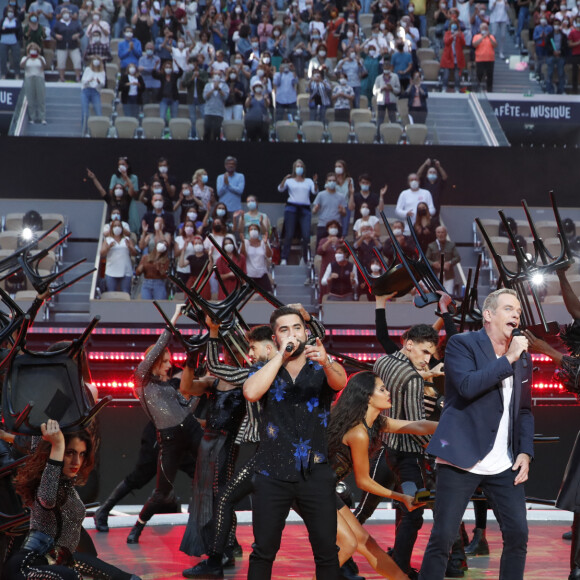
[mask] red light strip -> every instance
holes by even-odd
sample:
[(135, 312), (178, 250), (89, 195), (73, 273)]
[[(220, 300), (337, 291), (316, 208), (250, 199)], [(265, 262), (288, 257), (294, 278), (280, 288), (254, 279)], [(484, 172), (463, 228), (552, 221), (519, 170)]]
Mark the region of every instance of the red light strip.
[(544, 390), (555, 390), (562, 391), (564, 390), (564, 386), (560, 383), (545, 383), (539, 382), (541, 383), (533, 383), (532, 387), (533, 389)]
[[(89, 360), (100, 361), (141, 361), (144, 357), (144, 353), (126, 352), (90, 352), (88, 355)], [(177, 362), (184, 362), (188, 357), (182, 353), (172, 353), (172, 361)]]

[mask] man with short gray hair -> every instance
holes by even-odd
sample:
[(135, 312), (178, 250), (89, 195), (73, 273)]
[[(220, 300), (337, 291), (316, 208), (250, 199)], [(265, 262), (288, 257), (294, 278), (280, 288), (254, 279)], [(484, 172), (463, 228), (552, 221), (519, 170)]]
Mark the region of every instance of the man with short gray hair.
[(229, 212), (233, 213), (242, 209), (241, 202), (241, 198), (244, 192), (245, 186), (245, 176), (241, 173), (237, 173), (237, 160), (234, 156), (229, 156), (224, 160), (225, 173), (218, 176), (216, 185), (218, 198), (220, 202), (225, 203)]

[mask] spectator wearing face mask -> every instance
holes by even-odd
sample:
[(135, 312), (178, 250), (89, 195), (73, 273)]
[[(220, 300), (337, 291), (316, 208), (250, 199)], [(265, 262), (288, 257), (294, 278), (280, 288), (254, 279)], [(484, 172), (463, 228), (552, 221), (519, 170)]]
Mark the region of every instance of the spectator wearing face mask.
[(395, 52), (391, 55), (391, 64), (393, 73), (397, 75), (400, 85), (400, 90), (405, 92), (409, 84), (412, 70), (413, 70), (413, 60), (411, 54), (405, 51), (405, 43), (401, 40), (397, 40)]
[(117, 219), (112, 219), (109, 230), (105, 236), (101, 248), (101, 258), (106, 260), (105, 273), (105, 286), (107, 292), (118, 291), (130, 293), (132, 280), (133, 269), (131, 257), (136, 255), (137, 251), (128, 232), (124, 230), (121, 220)]
[(22, 27), (14, 6), (9, 6), (5, 11), (4, 15), (0, 21), (0, 75), (2, 79), (6, 78), (8, 71), (8, 59), (10, 54), (10, 63), (16, 79), (20, 79), (20, 46), (23, 34)]
[(158, 92), (162, 82), (158, 79), (153, 77), (152, 72), (160, 67), (161, 60), (158, 56), (154, 54), (154, 46), (153, 42), (147, 42), (145, 45), (145, 51), (139, 59), (138, 66), (138, 70), (142, 77), (145, 85), (145, 90), (143, 94), (143, 103), (151, 103), (156, 101)]
[(435, 38), (431, 38), (431, 29), (430, 32), (430, 39), (432, 40), (432, 44), (437, 46), (440, 50), (442, 47), (443, 38), (446, 28), (447, 28), (450, 15), (449, 8), (447, 0), (440, 0), (437, 8), (434, 13), (434, 32)]
[(476, 71), (478, 86), (480, 86), (484, 76), (486, 77), (486, 90), (491, 93), (493, 89), (494, 61), (495, 61), (495, 51), (497, 44), (495, 37), (489, 33), (489, 26), (485, 23), (481, 23), (480, 28), (480, 33), (474, 36), (472, 42), (475, 51)]
[(243, 120), (244, 105), (246, 94), (245, 86), (240, 79), (237, 70), (233, 67), (226, 71), (226, 81), (229, 89), (229, 93), (225, 103), (224, 120)]
[(240, 251), (246, 260), (246, 270), (247, 274), (259, 287), (268, 292), (272, 293), (272, 285), (268, 274), (270, 260), (272, 256), (272, 251), (268, 240), (268, 236), (258, 225), (250, 224), (248, 231), (248, 238), (243, 238)]
[(208, 81), (208, 75), (206, 71), (200, 68), (194, 57), (190, 57), (188, 68), (185, 73), (182, 80), (182, 87), (187, 90), (187, 104), (189, 108), (189, 115), (192, 126), (192, 136), (197, 137), (196, 123), (198, 118), (203, 118), (205, 101), (203, 95), (205, 86)]
[(183, 71), (187, 70), (187, 65), (190, 52), (190, 48), (186, 46), (185, 38), (179, 37), (177, 40), (176, 46), (172, 47), (172, 51), (173, 65), (174, 70), (178, 69)]
[(381, 244), (379, 235), (374, 225), (370, 221), (361, 224), (358, 237), (354, 241), (353, 246), (362, 265), (369, 271), (371, 264), (376, 258), (374, 250), (381, 251)]
[(335, 117), (335, 121), (342, 122), (350, 122), (350, 114), (355, 98), (354, 89), (348, 85), (348, 81), (346, 73), (340, 73), (337, 75), (338, 79), (338, 84), (334, 86), (332, 93), (332, 100), (334, 105)]
[(378, 43), (374, 42), (374, 38), (371, 41), (364, 44), (362, 50), (363, 64), (367, 73), (361, 81), (361, 95), (366, 96), (369, 104), (372, 104), (373, 89), (376, 78), (379, 76), (381, 67), (381, 54), (378, 48)]
[(95, 115), (100, 116), (102, 113), (100, 92), (106, 83), (106, 75), (103, 64), (100, 58), (95, 56), (91, 60), (90, 65), (86, 67), (83, 73), (81, 81), (81, 120), (82, 134), (84, 135), (86, 131), (86, 126), (89, 115), (89, 105), (92, 104)]
[(139, 264), (135, 271), (137, 275), (143, 275), (143, 280), (141, 290), (141, 299), (146, 300), (167, 300), (167, 288), (166, 284), (170, 263), (168, 252), (169, 246), (167, 242), (159, 240), (155, 245), (153, 250), (142, 256)]
[(172, 247), (173, 240), (171, 235), (166, 231), (165, 220), (160, 215), (154, 219), (153, 228), (150, 229), (146, 221), (144, 219), (142, 225), (142, 233), (138, 241), (138, 245), (141, 251), (145, 253), (152, 252), (158, 243), (162, 242), (166, 245), (168, 249)]
[(24, 26), (23, 33), (24, 43), (24, 47), (26, 51), (31, 43), (35, 43), (40, 49), (39, 55), (44, 55), (43, 50), (43, 44), (47, 37), (44, 27), (39, 24), (39, 18), (37, 14), (33, 12), (29, 12), (28, 24)]
[(262, 82), (258, 80), (252, 84), (250, 93), (247, 98), (245, 104), (245, 113), (244, 120), (246, 132), (246, 139), (249, 141), (268, 141), (270, 120), (269, 110), (271, 106), (271, 101), (269, 96), (264, 93), (264, 87)]
[(100, 42), (109, 46), (110, 42), (110, 26), (107, 21), (102, 20), (100, 12), (95, 10), (90, 15), (90, 21), (88, 25), (85, 30), (85, 35), (91, 40), (93, 35), (98, 32), (100, 36)]
[(361, 205), (360, 210), (361, 217), (354, 222), (353, 229), (356, 240), (361, 234), (362, 228), (366, 226), (371, 226), (378, 237), (380, 234), (380, 225), (381, 221), (376, 215), (372, 214), (367, 202), (363, 202)]
[(164, 210), (164, 199), (162, 193), (157, 193), (154, 191), (152, 198), (152, 209), (144, 213), (143, 220), (147, 225), (149, 231), (154, 231), (154, 222), (158, 217), (162, 217), (164, 221), (164, 230), (172, 236), (175, 231), (175, 226), (173, 214)]
[(224, 162), (225, 172), (218, 176), (216, 184), (217, 194), (219, 201), (230, 211), (234, 213), (241, 211), (241, 199), (243, 195), (245, 187), (245, 177), (243, 173), (237, 172), (237, 159), (229, 155)]
[(360, 50), (360, 42), (358, 36), (356, 32), (357, 28), (355, 23), (348, 22), (345, 27), (345, 29), (341, 43), (341, 51), (343, 55), (348, 56), (349, 52), (351, 49), (355, 51), (355, 54), (358, 54)]
[(331, 106), (331, 95), (332, 89), (329, 81), (324, 78), (323, 71), (317, 70), (319, 71), (314, 71), (312, 78), (307, 86), (307, 92), (310, 96), (309, 100), (310, 118), (311, 122), (316, 120), (325, 123), (326, 117), (326, 110)]
[(187, 218), (195, 224), (196, 233), (201, 233), (201, 228), (202, 224), (205, 225), (203, 218), (208, 214), (204, 211), (201, 205), (202, 211), (200, 211), (200, 201), (193, 193), (193, 189), (190, 183), (186, 182), (183, 182), (179, 193), (178, 198), (173, 207), (173, 211), (180, 209), (180, 223), (183, 223)]
[(350, 48), (346, 54), (346, 58), (341, 59), (335, 68), (335, 74), (342, 73), (346, 73), (347, 82), (354, 92), (354, 100), (353, 104), (354, 108), (358, 108), (360, 104), (361, 84), (362, 75), (367, 73), (367, 72), (361, 59), (354, 48)]
[(57, 67), (59, 74), (59, 81), (65, 82), (65, 71), (67, 58), (70, 57), (74, 67), (76, 81), (79, 82), (81, 77), (81, 57), (79, 40), (84, 34), (80, 23), (72, 18), (70, 10), (66, 9), (61, 11), (61, 19), (57, 20), (51, 30), (51, 36), (56, 39)]
[(167, 60), (163, 61), (159, 69), (152, 71), (152, 76), (160, 81), (161, 85), (158, 92), (158, 100), (160, 104), (160, 116), (168, 125), (167, 113), (170, 112), (170, 118), (177, 118), (178, 114), (179, 98), (178, 80), (184, 72), (180, 69), (174, 71), (172, 61)]
[(373, 88), (373, 94), (376, 98), (377, 106), (377, 123), (379, 127), (384, 122), (386, 112), (388, 111), (390, 122), (396, 122), (397, 103), (398, 97), (401, 91), (401, 86), (398, 76), (392, 70), (392, 66), (389, 61), (385, 61), (384, 66), (383, 74), (376, 78)]
[(406, 221), (409, 216), (414, 224), (417, 220), (417, 207), (419, 203), (424, 202), (427, 206), (430, 215), (435, 215), (436, 210), (433, 204), (431, 193), (425, 189), (421, 189), (418, 175), (412, 172), (408, 177), (409, 188), (402, 191), (399, 195), (396, 206), (395, 211), (396, 216), (400, 218), (405, 224), (405, 235), (409, 235), (409, 229)]
[(354, 300), (354, 290), (358, 284), (357, 273), (357, 267), (348, 259), (349, 255), (345, 246), (340, 246), (335, 253), (334, 258), (327, 267), (321, 280), (321, 285), (328, 288), (328, 301), (350, 301)]
[[(139, 232), (141, 225), (141, 220), (137, 206), (137, 201), (139, 190), (139, 184), (138, 176), (133, 173), (131, 165), (127, 157), (118, 157), (116, 169), (110, 178), (108, 190), (111, 199), (119, 199), (114, 191), (116, 186), (119, 185), (129, 194), (130, 198), (127, 203), (128, 207), (128, 216), (125, 215), (123, 209), (119, 204), (119, 209), (121, 209), (123, 214), (123, 220), (129, 222), (132, 232)], [(93, 178), (93, 182), (98, 189), (97, 185)], [(109, 203), (111, 208), (113, 203)]]
[[(237, 278), (228, 265), (224, 258), (220, 255), (216, 263), (217, 271), (223, 283), (224, 288), (219, 284), (218, 299), (223, 300), (237, 288)], [(231, 260), (241, 269), (246, 273), (246, 257), (238, 252), (235, 238), (233, 234), (227, 234), (223, 241), (223, 249)]]
[[(176, 198), (179, 183), (175, 175), (171, 173), (168, 159), (165, 157), (160, 157), (157, 162), (156, 170), (149, 180), (152, 189), (155, 183), (161, 184), (162, 188), (162, 194), (164, 198), (164, 209), (171, 212)], [(147, 204), (149, 210), (151, 209), (148, 198), (143, 198), (140, 200)]]
[(282, 62), (279, 72), (275, 73), (273, 82), (276, 92), (276, 121), (286, 119), (289, 115), (295, 118), (297, 109), (297, 90), (298, 78), (291, 63), (285, 58)]
[(339, 10), (333, 5), (331, 5), (329, 10), (330, 14), (330, 19), (327, 24), (326, 40), (327, 54), (328, 58), (337, 58), (338, 51), (340, 40), (340, 31), (345, 21), (342, 17), (339, 16)]
[(317, 194), (313, 203), (312, 212), (318, 214), (318, 219), (316, 243), (317, 248), (320, 240), (326, 236), (328, 223), (335, 221), (340, 223), (346, 212), (346, 200), (341, 194), (337, 193), (336, 187), (337, 183), (337, 179), (334, 172), (329, 172), (326, 177), (325, 188)]
[(322, 70), (326, 74), (333, 74), (332, 67), (332, 62), (327, 57), (327, 50), (325, 44), (320, 44), (317, 49), (313, 56), (310, 60), (308, 66), (307, 75), (308, 79), (311, 79), (313, 75), (315, 70)]
[(146, 0), (141, 0), (139, 4), (138, 10), (136, 10), (131, 19), (131, 24), (133, 28), (135, 37), (140, 41), (142, 46), (144, 46), (152, 41), (153, 37), (152, 33), (152, 29), (155, 23), (153, 17), (152, 12)]
[(421, 72), (417, 71), (413, 75), (412, 80), (407, 89), (406, 94), (408, 101), (408, 109), (414, 123), (425, 123), (427, 116), (427, 107), (428, 89), (422, 82)]
[[(227, 230), (221, 218), (216, 217), (209, 225), (209, 232), (220, 246), (222, 246), (227, 232)], [(203, 245), (211, 259), (212, 264), (216, 264), (220, 256), (221, 255), (207, 236), (204, 240)], [(212, 278), (212, 294), (217, 294), (217, 281), (213, 275)]]
[(327, 267), (332, 260), (338, 248), (344, 244), (344, 239), (340, 232), (340, 223), (336, 220), (332, 220), (327, 223), (325, 236), (318, 242), (316, 253), (321, 256), (320, 273), (324, 273)]
[(417, 174), (422, 188), (430, 192), (436, 212), (433, 216), (434, 220), (438, 223), (438, 218), (440, 211), (442, 201), (445, 191), (447, 185), (448, 175), (438, 159), (427, 158), (423, 164), (418, 169)]
[(448, 88), (450, 71), (454, 70), (454, 76), (455, 92), (459, 92), (460, 88), (461, 75), (465, 67), (465, 60), (463, 52), (465, 45), (465, 39), (463, 34), (459, 28), (459, 24), (455, 21), (452, 21), (449, 28), (445, 33), (443, 41), (444, 47), (440, 62), (442, 70), (442, 81), (446, 91)]
[(272, 56), (272, 64), (277, 68), (279, 67), (286, 52), (287, 42), (286, 34), (284, 34), (281, 26), (275, 25), (272, 32), (272, 38), (268, 40), (267, 48)]
[(229, 94), (229, 88), (227, 84), (223, 82), (221, 73), (217, 72), (212, 75), (212, 79), (208, 82), (204, 88), (203, 97), (205, 101), (204, 124), (204, 142), (220, 140), (221, 136), (221, 129), (225, 113), (225, 103)]
[(46, 35), (50, 36), (50, 27), (54, 14), (54, 9), (51, 2), (48, 0), (36, 0), (28, 6), (29, 20), (33, 15), (37, 16), (38, 23), (44, 30)]
[(243, 216), (238, 223), (238, 230), (240, 238), (249, 239), (249, 225), (255, 225), (259, 227), (261, 233), (265, 233), (269, 235), (271, 230), (271, 223), (266, 213), (258, 211), (258, 200), (256, 196), (252, 194), (247, 196), (246, 203), (247, 211), (243, 212)]
[(451, 241), (447, 239), (447, 229), (443, 226), (438, 226), (435, 231), (436, 239), (428, 245), (425, 256), (430, 263), (435, 273), (439, 275), (441, 263), (441, 254), (444, 254), (444, 284), (445, 290), (448, 294), (453, 295), (455, 275), (455, 267), (460, 261), (460, 256), (455, 244)]
[[(270, 16), (267, 12), (262, 15), (261, 21), (257, 27), (257, 33), (259, 38), (260, 48), (262, 51), (269, 50), (268, 43), (272, 39), (273, 25), (271, 22)], [(256, 7), (259, 3), (255, 3)]]
[[(404, 234), (404, 228), (405, 226), (403, 221), (395, 220), (391, 225), (392, 231), (404, 254), (413, 257), (417, 255), (414, 243), (411, 237)], [(389, 264), (390, 264), (396, 259), (397, 255), (390, 236), (389, 235), (383, 244), (382, 248), (382, 252)]]
[(93, 56), (95, 56), (102, 59), (103, 63), (112, 61), (112, 56), (110, 50), (110, 46), (107, 37), (107, 42), (104, 42), (102, 34), (96, 29), (89, 37), (89, 43), (85, 51), (84, 58), (85, 62), (90, 62)]
[(192, 51), (191, 55), (196, 57), (200, 54), (204, 56), (204, 63), (208, 68), (212, 65), (215, 58), (215, 49), (213, 45), (209, 42), (210, 38), (209, 33), (202, 30), (200, 33), (200, 40), (196, 44)]
[(435, 230), (436, 229), (429, 211), (428, 205), (424, 202), (418, 202), (416, 210), (416, 216), (414, 226), (415, 233), (420, 246), (425, 253), (430, 243), (434, 241), (436, 237)]
[(201, 168), (195, 171), (192, 177), (192, 183), (194, 196), (199, 202), (198, 206), (200, 211), (204, 213), (209, 211), (216, 201), (213, 188), (209, 187), (207, 184), (209, 180), (207, 172), (205, 169)]
[[(193, 252), (186, 256), (183, 252), (180, 256), (178, 264), (181, 269), (187, 268), (189, 275), (186, 284), (188, 288), (192, 288), (202, 272), (206, 272), (211, 266), (211, 260), (204, 246), (202, 237), (196, 234), (193, 238)], [(196, 288), (203, 299), (211, 300), (211, 293), (210, 284), (206, 283), (202, 288)]]
[(35, 43), (28, 44), (26, 55), (20, 62), (20, 67), (24, 72), (24, 79), (23, 88), (28, 102), (27, 109), (28, 120), (32, 124), (37, 123), (46, 124), (45, 102), (45, 82), (44, 71), (46, 64), (44, 57), (40, 55), (41, 50), (39, 45)]
[[(567, 37), (563, 32), (559, 21), (555, 20), (553, 26), (553, 31), (547, 36), (547, 73), (546, 86), (548, 93), (552, 94), (556, 92), (563, 95), (565, 89), (566, 79), (564, 68), (569, 52)], [(556, 71), (557, 77), (557, 86), (556, 91), (554, 88), (553, 79), (554, 71)]]
[(378, 212), (380, 213), (384, 208), (384, 199), (383, 197), (389, 187), (385, 184), (378, 194), (371, 191), (372, 182), (369, 174), (365, 173), (359, 176), (358, 181), (360, 191), (356, 192), (353, 190), (349, 198), (349, 210), (354, 213), (354, 220), (355, 222), (362, 217), (361, 208), (364, 202), (369, 210), (369, 215), (374, 215)]
[(178, 276), (184, 284), (187, 284), (190, 276), (190, 269), (186, 259), (194, 253), (194, 245), (197, 233), (195, 223), (187, 217), (182, 227), (178, 231), (178, 235), (174, 238), (173, 252), (174, 258), (179, 261), (176, 270)]
[(140, 57), (142, 56), (142, 46), (140, 41), (136, 38), (134, 38), (134, 33), (131, 26), (126, 26), (124, 32), (123, 40), (118, 44), (118, 56), (120, 60), (120, 66), (122, 71), (126, 70), (129, 64), (138, 65)]
[(538, 23), (535, 27), (533, 33), (533, 38), (535, 45), (535, 51), (536, 55), (535, 66), (536, 75), (539, 80), (543, 79), (542, 71), (542, 67), (546, 60), (548, 52), (547, 44), (549, 35), (553, 32), (553, 28), (549, 24), (546, 16), (542, 15)]
[(143, 95), (146, 88), (144, 79), (140, 73), (136, 64), (130, 63), (126, 68), (119, 81), (119, 88), (121, 95), (121, 102), (123, 106), (123, 115), (137, 118), (139, 117), (140, 109), (143, 104)]
[(578, 94), (578, 67), (580, 64), (580, 16), (576, 14), (573, 27), (568, 36), (568, 45), (570, 49), (570, 55), (568, 59), (569, 64), (571, 64), (572, 72), (572, 90), (573, 94)]

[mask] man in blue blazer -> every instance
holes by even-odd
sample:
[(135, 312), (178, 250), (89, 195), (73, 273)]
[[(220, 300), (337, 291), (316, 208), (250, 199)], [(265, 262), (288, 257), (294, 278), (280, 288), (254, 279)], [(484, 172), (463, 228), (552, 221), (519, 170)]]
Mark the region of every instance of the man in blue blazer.
[(443, 580), (450, 549), (457, 535), (462, 516), (474, 491), (480, 486), (495, 508), (504, 543), (500, 566), (500, 580), (523, 580), (528, 534), (523, 483), (527, 480), (530, 461), (533, 456), (534, 420), (531, 411), (532, 364), (527, 355), (528, 342), (526, 336), (512, 336), (512, 331), (520, 325), (521, 306), (514, 290), (502, 289), (488, 295), (483, 306), (484, 327), (481, 331), (452, 336), (447, 345), (445, 359), (445, 402), (439, 425), (426, 451), (438, 458), (437, 485), (433, 527), (419, 576), (419, 580)]

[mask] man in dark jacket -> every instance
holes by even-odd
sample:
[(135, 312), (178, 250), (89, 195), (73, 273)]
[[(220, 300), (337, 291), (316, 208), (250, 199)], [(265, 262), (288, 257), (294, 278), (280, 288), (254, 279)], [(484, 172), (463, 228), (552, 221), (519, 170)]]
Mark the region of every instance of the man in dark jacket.
[(548, 35), (546, 41), (547, 66), (546, 90), (553, 95), (554, 91), (553, 77), (554, 69), (556, 69), (558, 78), (557, 91), (558, 94), (563, 94), (565, 89), (566, 79), (564, 68), (569, 51), (567, 36), (562, 33), (559, 21), (555, 20), (552, 31)]
[(51, 29), (51, 36), (56, 39), (57, 69), (59, 73), (59, 80), (64, 83), (67, 58), (70, 56), (75, 73), (76, 81), (79, 82), (81, 77), (81, 56), (79, 40), (84, 34), (82, 27), (78, 20), (73, 20), (70, 9), (62, 9), (60, 18)]

